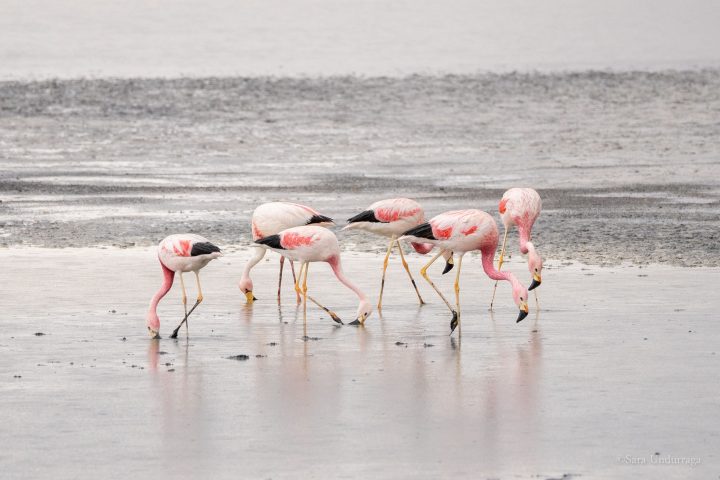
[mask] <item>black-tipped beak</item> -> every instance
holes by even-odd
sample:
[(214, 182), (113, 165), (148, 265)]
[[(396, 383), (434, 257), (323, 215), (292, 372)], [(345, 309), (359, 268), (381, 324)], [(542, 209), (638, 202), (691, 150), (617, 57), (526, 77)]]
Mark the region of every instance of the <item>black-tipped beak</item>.
[(516, 323), (518, 323), (524, 319), (528, 314), (528, 311), (522, 310), (520, 310)]
[(529, 291), (541, 285), (541, 279), (540, 275), (534, 273), (532, 282), (530, 285), (528, 289)]
[(452, 258), (447, 261), (444, 269), (442, 273), (443, 275), (447, 273), (453, 269), (454, 265)]
[(451, 336), (452, 334), (457, 327), (458, 325), (458, 316), (456, 311), (453, 311), (453, 316), (450, 323), (450, 327), (451, 331), (450, 334)]

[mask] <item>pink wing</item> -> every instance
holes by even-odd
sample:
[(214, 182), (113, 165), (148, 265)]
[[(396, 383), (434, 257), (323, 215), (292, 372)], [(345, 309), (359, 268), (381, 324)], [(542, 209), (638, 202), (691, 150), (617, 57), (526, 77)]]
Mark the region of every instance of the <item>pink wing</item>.
[(315, 240), (314, 235), (305, 235), (295, 232), (287, 232), (281, 235), (281, 242), (282, 247), (286, 249), (291, 250), (304, 246), (309, 246), (313, 244)]
[(398, 220), (417, 215), (422, 209), (420, 205), (413, 200), (405, 198), (397, 198), (384, 200), (373, 203), (368, 209), (373, 211), (376, 218), (382, 222), (390, 223)]

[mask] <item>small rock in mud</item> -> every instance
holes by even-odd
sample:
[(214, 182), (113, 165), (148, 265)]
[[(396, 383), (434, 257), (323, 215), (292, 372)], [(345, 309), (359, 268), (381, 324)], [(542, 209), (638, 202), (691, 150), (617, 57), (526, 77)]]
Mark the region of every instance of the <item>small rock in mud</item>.
[(163, 351), (158, 351), (158, 355), (165, 355), (169, 352)]
[(37, 332), (33, 334), (36, 336), (43, 336), (46, 334), (42, 332)]
[(260, 354), (256, 354), (255, 356), (256, 358), (260, 358), (267, 357), (267, 355)]
[(423, 344), (424, 348), (427, 348), (435, 346), (433, 344), (425, 343)]
[(20, 375), (14, 375), (14, 378), (22, 378), (22, 376)]
[(126, 341), (127, 340), (126, 337), (122, 337), (121, 341)]
[(272, 346), (276, 346), (277, 344), (277, 342), (271, 342), (265, 345)]
[(169, 372), (173, 372), (176, 370), (173, 368), (166, 370)]
[(240, 361), (245, 361), (249, 359), (250, 358), (248, 355), (242, 354), (240, 354), (238, 355), (226, 357), (228, 359)]
[(398, 341), (396, 341), (395, 344), (397, 346), (403, 346), (401, 345), (407, 346), (407, 343), (402, 342)]
[(303, 335), (302, 340), (307, 342), (308, 341), (317, 341), (321, 339), (320, 337), (314, 337), (304, 336)]

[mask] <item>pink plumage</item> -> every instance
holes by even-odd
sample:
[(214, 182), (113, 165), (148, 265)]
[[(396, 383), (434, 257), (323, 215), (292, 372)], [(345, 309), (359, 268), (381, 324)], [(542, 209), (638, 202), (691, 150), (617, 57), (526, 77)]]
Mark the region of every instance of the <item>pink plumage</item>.
[[(460, 268), (464, 254), (469, 251), (480, 250), (482, 259), (482, 265), (485, 272), (491, 279), (508, 281), (512, 286), (513, 298), (520, 311), (517, 322), (521, 320), (526, 316), (528, 311), (527, 300), (528, 295), (527, 290), (512, 273), (499, 271), (493, 266), (493, 261), (498, 242), (498, 230), (494, 219), (488, 213), (475, 209), (470, 209), (445, 212), (434, 217), (428, 222), (407, 231), (401, 239), (424, 241), (432, 243), (440, 249), (433, 259), (422, 269), (421, 273), (442, 298), (453, 313), (453, 320), (451, 324), (451, 331), (459, 322), (459, 282)], [(450, 304), (427, 276), (427, 268), (444, 252), (455, 252), (458, 256), (458, 267), (456, 281), (456, 297), (457, 309), (453, 309)]]
[(318, 226), (307, 225), (286, 229), (275, 235), (270, 235), (256, 241), (260, 245), (273, 250), (288, 258), (288, 259), (302, 262), (300, 273), (296, 282), (296, 290), (300, 294), (299, 283), (305, 271), (305, 277), (303, 281), (303, 296), (309, 299), (328, 313), (337, 323), (342, 323), (335, 313), (320, 304), (306, 293), (307, 271), (311, 262), (325, 262), (329, 264), (338, 280), (355, 293), (360, 298), (355, 321), (350, 324), (363, 324), (372, 311), (366, 296), (343, 272), (340, 257), (340, 248), (335, 234), (329, 230)]
[(541, 284), (541, 277), (543, 262), (532, 241), (532, 228), (542, 209), (542, 202), (539, 193), (531, 188), (511, 188), (504, 193), (498, 207), (505, 229), (502, 248), (498, 268), (501, 268), (504, 255), (508, 231), (514, 226), (518, 227), (520, 248), (521, 252), (528, 255), (528, 268), (533, 278), (530, 291)]
[[(386, 271), (390, 254), (395, 245), (397, 245), (403, 265), (416, 292), (420, 305), (424, 304), (403, 254), (401, 245), (397, 242), (397, 238), (409, 229), (425, 222), (424, 210), (418, 202), (407, 198), (395, 198), (377, 201), (362, 212), (348, 219), (349, 224), (342, 229), (360, 229), (391, 238), (384, 261), (378, 305), (378, 310), (382, 310), (382, 301)], [(425, 254), (434, 248), (432, 244), (420, 242), (411, 242), (412, 247), (419, 253)]]
[[(161, 241), (158, 248), (158, 257), (163, 273), (163, 282), (161, 287), (152, 298), (146, 320), (149, 333), (153, 338), (159, 338), (160, 322), (157, 313), (157, 307), (159, 302), (171, 288), (177, 271), (182, 281), (182, 273), (192, 272), (196, 274), (198, 293), (196, 304), (190, 312), (203, 300), (198, 271), (203, 268), (212, 260), (222, 255), (219, 248), (203, 237), (192, 234), (174, 234)], [(186, 294), (183, 281), (183, 301), (186, 311), (185, 318), (182, 323), (187, 321)], [(176, 329), (173, 336), (178, 334)]]
[[(307, 225), (313, 225), (328, 226), (333, 225), (332, 219), (307, 206), (290, 202), (271, 202), (259, 205), (253, 213), (251, 220), (251, 229), (253, 241), (276, 234), (289, 228)], [(253, 283), (250, 277), (250, 271), (264, 256), (266, 252), (265, 248), (258, 246), (253, 255), (246, 264), (240, 281), (238, 285), (241, 292), (245, 294), (249, 303), (255, 300), (253, 293)], [(280, 262), (280, 269), (278, 287), (278, 303), (280, 300), (280, 291), (282, 280), (282, 273), (285, 257), (281, 255)], [(291, 268), (295, 279), (294, 265), (291, 260)], [(298, 296), (298, 304), (301, 298)]]

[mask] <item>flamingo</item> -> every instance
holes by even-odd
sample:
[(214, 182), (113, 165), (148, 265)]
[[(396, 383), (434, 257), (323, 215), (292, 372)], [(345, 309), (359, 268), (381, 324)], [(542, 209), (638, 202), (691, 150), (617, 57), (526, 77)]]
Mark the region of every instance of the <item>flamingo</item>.
[[(254, 242), (275, 251), (291, 260), (302, 261), (300, 270), (295, 283), (296, 292), (303, 295), (305, 310), (308, 299), (330, 315), (335, 322), (342, 324), (341, 320), (335, 313), (319, 303), (313, 297), (307, 296), (307, 283), (309, 263), (314, 262), (328, 262), (338, 280), (355, 293), (360, 298), (355, 320), (350, 325), (361, 325), (372, 312), (372, 308), (364, 293), (349, 279), (344, 275), (341, 264), (339, 243), (335, 234), (328, 229), (313, 225), (308, 225), (283, 230), (277, 234), (264, 237)], [(299, 286), (302, 278), (302, 288)]]
[[(453, 315), (450, 325), (451, 334), (460, 323), (460, 289), (459, 282), (463, 256), (468, 251), (480, 250), (482, 258), (482, 265), (485, 272), (491, 279), (508, 281), (512, 286), (513, 299), (520, 310), (517, 322), (522, 320), (528, 315), (528, 307), (527, 302), (528, 294), (527, 290), (511, 272), (501, 272), (494, 267), (493, 262), (498, 243), (498, 231), (496, 223), (490, 215), (483, 211), (474, 209), (463, 210), (445, 212), (434, 217), (428, 222), (413, 228), (404, 233), (400, 240), (420, 241), (433, 243), (441, 249), (421, 270), (421, 274), (438, 294), (448, 307)], [(456, 278), (454, 287), (456, 298), (456, 308), (453, 308), (427, 275), (427, 270), (430, 266), (439, 256), (448, 251), (458, 253)]]
[[(424, 211), (419, 203), (407, 198), (396, 198), (377, 201), (372, 204), (365, 210), (349, 219), (349, 224), (342, 229), (360, 229), (391, 238), (384, 260), (379, 298), (377, 308), (382, 311), (382, 301), (386, 271), (391, 253), (395, 245), (397, 245), (403, 267), (407, 273), (411, 283), (416, 292), (420, 305), (425, 304), (417, 288), (416, 283), (410, 271), (401, 246), (397, 239), (402, 233), (413, 227), (425, 222)], [(412, 247), (419, 253), (426, 254), (433, 248), (433, 244), (411, 242)]]
[[(513, 225), (517, 225), (520, 236), (520, 252), (528, 255), (528, 268), (532, 276), (532, 282), (527, 290), (533, 290), (541, 284), (541, 276), (543, 264), (542, 259), (535, 249), (534, 244), (530, 241), (532, 228), (541, 211), (542, 201), (537, 191), (531, 188), (511, 188), (504, 193), (499, 204), (499, 210), (505, 229), (501, 251), (498, 261), (498, 270), (500, 270), (503, 264), (508, 232)], [(496, 280), (489, 310), (492, 310), (497, 284)], [(535, 297), (537, 305), (537, 291)]]
[[(159, 246), (158, 255), (164, 278), (162, 285), (152, 298), (147, 316), (147, 327), (151, 338), (159, 338), (160, 322), (157, 313), (157, 306), (159, 302), (171, 288), (174, 280), (175, 273), (178, 272), (182, 288), (182, 300), (185, 312), (185, 317), (174, 331), (170, 338), (176, 338), (179, 329), (185, 322), (187, 331), (187, 318), (203, 300), (199, 274), (199, 270), (206, 266), (210, 261), (222, 256), (220, 249), (203, 237), (195, 234), (176, 234), (169, 236), (160, 242)], [(194, 272), (196, 277), (198, 294), (195, 305), (188, 312), (187, 307), (187, 296), (183, 276), (184, 272)]]
[[(334, 225), (332, 219), (307, 206), (288, 202), (272, 202), (262, 204), (254, 210), (251, 222), (253, 241), (256, 241), (267, 236), (274, 235), (288, 228), (312, 224), (324, 226)], [(253, 294), (253, 285), (250, 275), (250, 271), (264, 256), (267, 250), (262, 245), (257, 245), (253, 255), (246, 264), (238, 286), (245, 295), (248, 303), (252, 303), (256, 299)], [(278, 288), (278, 303), (280, 303), (283, 266), (286, 257), (281, 252)], [(290, 263), (294, 282), (296, 278), (293, 263), (291, 259)], [(300, 297), (298, 293), (297, 299), (299, 305)]]

